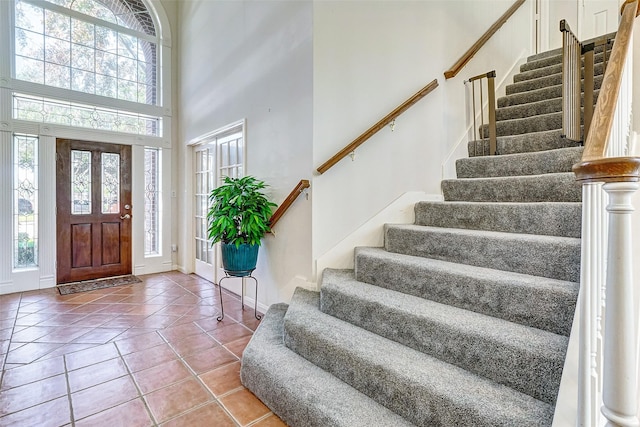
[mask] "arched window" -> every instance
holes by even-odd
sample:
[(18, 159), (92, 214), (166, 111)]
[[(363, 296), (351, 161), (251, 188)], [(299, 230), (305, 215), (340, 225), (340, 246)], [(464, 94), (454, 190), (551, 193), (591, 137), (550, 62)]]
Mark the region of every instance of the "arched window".
[(162, 92), (158, 84), (161, 79), (158, 61), (161, 45), (153, 18), (141, 0), (16, 0), (14, 12), (13, 63), (12, 75), (16, 82), (13, 97), (13, 119), (35, 121), (69, 126), (161, 137), (162, 133)]

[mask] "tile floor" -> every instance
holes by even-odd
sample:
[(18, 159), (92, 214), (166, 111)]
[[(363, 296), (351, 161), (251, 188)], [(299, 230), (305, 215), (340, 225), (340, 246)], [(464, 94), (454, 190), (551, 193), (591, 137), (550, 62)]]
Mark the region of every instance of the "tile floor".
[(211, 283), (197, 276), (172, 272), (141, 276), (142, 283), (62, 296), (55, 289), (0, 295), (0, 426), (128, 426), (244, 426), (267, 427), (286, 425), (241, 384), (239, 374), (242, 353), (258, 323), (251, 309), (242, 310), (238, 298), (230, 294), (223, 294), (226, 318), (220, 322), (215, 319), (219, 312), (219, 293)]

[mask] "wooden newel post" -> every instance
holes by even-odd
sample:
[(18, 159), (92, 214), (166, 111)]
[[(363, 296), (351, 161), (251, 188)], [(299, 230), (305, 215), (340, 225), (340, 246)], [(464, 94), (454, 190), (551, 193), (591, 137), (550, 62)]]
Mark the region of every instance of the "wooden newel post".
[(606, 425), (612, 427), (639, 427), (640, 423), (637, 416), (638, 409), (637, 374), (637, 340), (635, 328), (634, 300), (632, 266), (632, 213), (634, 209), (631, 202), (632, 195), (640, 186), (637, 182), (612, 182), (602, 186), (609, 196), (608, 210), (609, 218), (607, 278), (603, 373), (603, 401), (602, 412), (608, 421)]

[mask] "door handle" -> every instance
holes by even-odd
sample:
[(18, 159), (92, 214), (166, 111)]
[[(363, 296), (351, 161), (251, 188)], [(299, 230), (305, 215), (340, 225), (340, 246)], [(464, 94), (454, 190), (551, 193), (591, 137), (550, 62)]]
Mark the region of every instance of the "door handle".
[(128, 214), (126, 214), (122, 216), (120, 216), (121, 221), (122, 220), (126, 219), (130, 219), (131, 218), (130, 214), (126, 213)]

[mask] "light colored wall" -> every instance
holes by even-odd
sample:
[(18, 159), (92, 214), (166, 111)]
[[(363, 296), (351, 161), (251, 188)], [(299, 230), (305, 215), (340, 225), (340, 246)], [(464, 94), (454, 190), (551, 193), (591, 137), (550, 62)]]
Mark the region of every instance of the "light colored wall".
[(467, 120), (464, 105), (466, 90), (462, 80), (495, 68), (500, 79), (512, 70), (516, 62), (530, 51), (533, 18), (530, 0), (523, 6), (456, 78), (445, 82), (443, 74), (486, 30), (511, 5), (512, 1), (399, 1), (319, 1), (314, 3), (314, 77), (313, 162), (315, 168), (434, 78), (438, 79), (440, 87), (397, 119), (395, 130), (383, 129), (356, 151), (355, 161), (346, 158), (325, 174), (314, 177), (313, 232), (313, 255), (317, 259), (406, 191), (421, 191), (431, 195), (439, 194), (444, 159), (456, 160), (452, 153), (466, 155)]
[[(187, 272), (193, 271), (192, 214), (192, 154), (187, 145), (190, 140), (238, 120), (246, 119), (247, 173), (264, 180), (270, 185), (269, 193), (274, 202), (281, 203), (300, 179), (309, 179), (312, 166), (312, 3), (308, 1), (235, 1), (181, 1), (178, 6), (180, 67), (178, 105), (180, 121), (178, 140), (180, 173), (176, 182), (178, 213), (181, 223), (178, 233), (178, 267)], [(264, 237), (256, 272), (260, 285), (258, 301), (265, 305), (288, 299), (296, 285), (305, 283), (311, 276), (311, 200), (301, 196), (274, 229), (277, 235)]]

